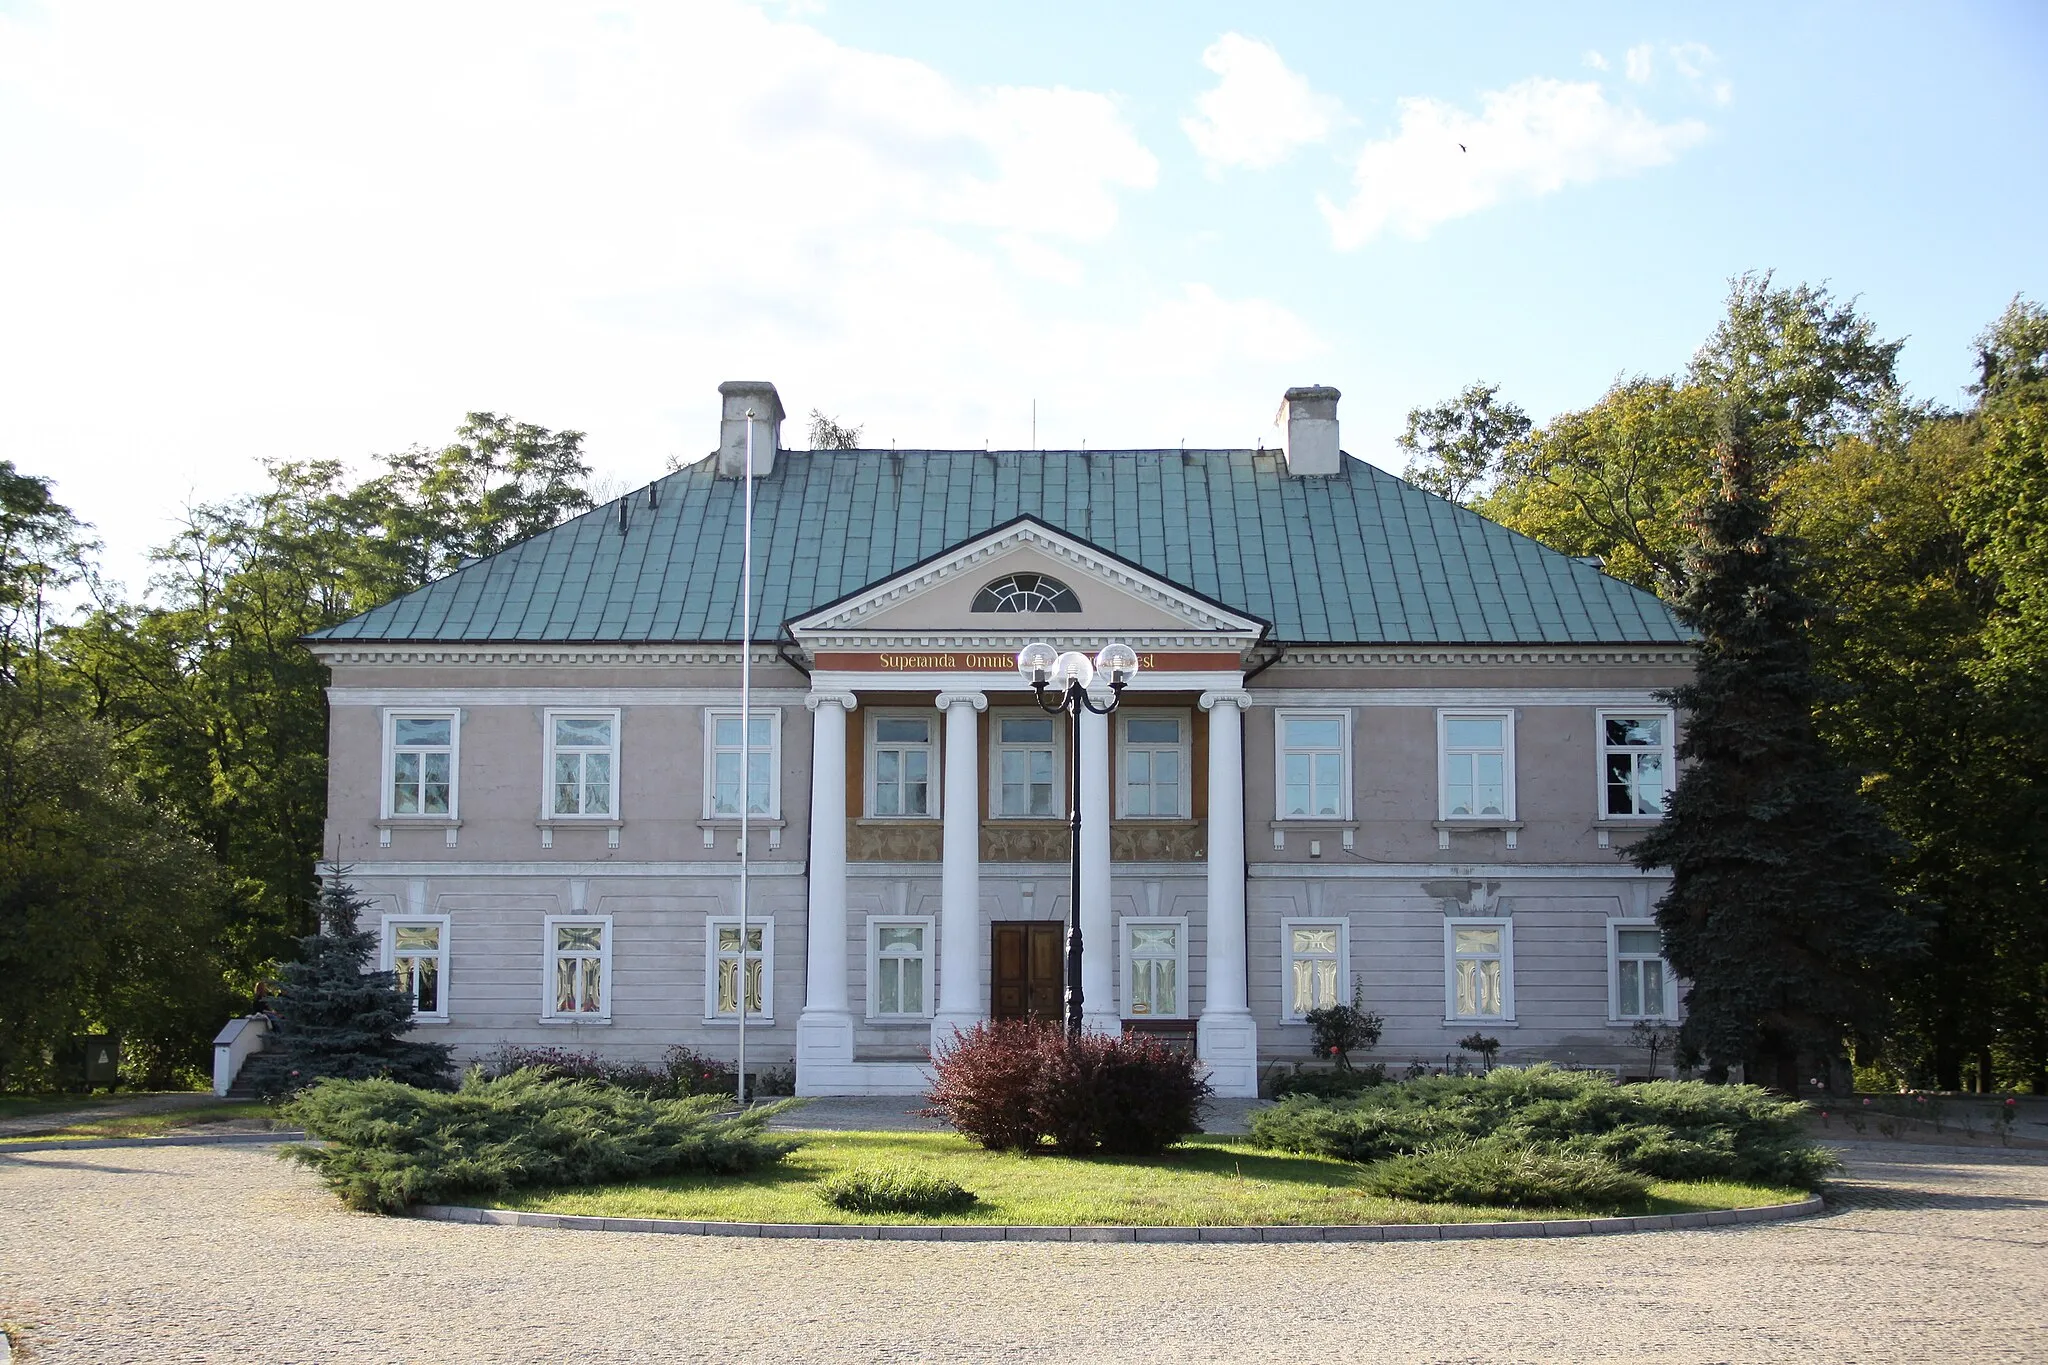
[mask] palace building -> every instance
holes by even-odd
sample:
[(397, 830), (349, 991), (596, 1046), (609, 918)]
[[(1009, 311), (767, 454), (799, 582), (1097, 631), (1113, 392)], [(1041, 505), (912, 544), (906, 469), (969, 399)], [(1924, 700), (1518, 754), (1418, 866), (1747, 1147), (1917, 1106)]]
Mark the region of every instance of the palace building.
[[(472, 1057), (505, 1044), (562, 1046), (651, 1063), (671, 1043), (730, 1058), (745, 1008), (749, 1067), (794, 1067), (799, 1094), (914, 1094), (953, 1031), (990, 1016), (1059, 1015), (1073, 860), (1067, 800), (1077, 784), (1085, 1026), (1157, 1032), (1197, 1047), (1220, 1094), (1254, 1094), (1263, 1068), (1309, 1058), (1307, 1010), (1354, 1000), (1387, 1020), (1372, 1061), (1442, 1065), (1474, 1031), (1499, 1039), (1503, 1059), (1634, 1066), (1630, 1025), (1678, 1011), (1651, 914), (1666, 879), (1633, 866), (1626, 847), (1660, 812), (1673, 769), (1674, 716), (1658, 694), (1690, 675), (1691, 636), (1655, 598), (1339, 451), (1336, 389), (1288, 390), (1278, 450), (789, 451), (773, 385), (726, 383), (717, 453), (311, 639), (332, 677), (328, 857), (382, 916), (385, 962), (416, 995), (419, 1025)], [(1091, 654), (1117, 640), (1139, 653), (1139, 668), (1113, 714), (1070, 721), (1040, 711), (1014, 660), (1032, 640)], [(754, 439), (752, 721), (740, 712), (744, 449)], [(747, 806), (747, 929), (740, 932), (742, 803)]]

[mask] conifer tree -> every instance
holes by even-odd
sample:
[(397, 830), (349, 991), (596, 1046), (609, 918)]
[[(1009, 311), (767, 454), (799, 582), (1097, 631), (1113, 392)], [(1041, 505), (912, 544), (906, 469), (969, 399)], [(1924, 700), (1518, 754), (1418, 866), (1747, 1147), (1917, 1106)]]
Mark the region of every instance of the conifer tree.
[(301, 959), (284, 966), (282, 996), (275, 1004), (276, 1020), (269, 1048), (251, 1061), (255, 1086), (265, 1093), (288, 1093), (328, 1076), (350, 1079), (387, 1078), (411, 1085), (438, 1087), (449, 1083), (451, 1049), (448, 1045), (411, 1040), (403, 1036), (412, 1028), (413, 1000), (398, 989), (392, 972), (370, 970), (378, 935), (358, 926), (363, 902), (347, 884), (336, 878), (323, 886), (316, 904), (322, 931), (300, 940)]
[(1631, 850), (1638, 867), (1669, 869), (1675, 880), (1656, 910), (1669, 962), (1689, 984), (1683, 1039), (1718, 1071), (1740, 1061), (1748, 1079), (1795, 1095), (1810, 1076), (1845, 1081), (1833, 1065), (1848, 1037), (1873, 1035), (1882, 1025), (1884, 969), (1913, 951), (1917, 934), (1888, 881), (1897, 841), (1816, 733), (1812, 714), (1826, 686), (1813, 667), (1808, 628), (1821, 608), (1801, 592), (1799, 550), (1772, 530), (1771, 508), (1760, 493), (1750, 442), (1738, 419), (1726, 426), (1717, 459), (1722, 486), (1702, 504), (1678, 615), (1701, 636), (1695, 677), (1666, 695), (1684, 714), (1678, 755), (1685, 764), (1662, 823)]

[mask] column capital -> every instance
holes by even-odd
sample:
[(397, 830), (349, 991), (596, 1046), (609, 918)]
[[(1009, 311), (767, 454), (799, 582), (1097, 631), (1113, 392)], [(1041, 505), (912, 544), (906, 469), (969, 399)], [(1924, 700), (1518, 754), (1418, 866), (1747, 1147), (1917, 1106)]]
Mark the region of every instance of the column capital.
[(849, 713), (857, 708), (856, 697), (850, 692), (814, 691), (806, 695), (805, 704), (808, 709), (815, 712), (823, 706), (832, 705), (842, 706)]
[(987, 710), (988, 702), (986, 693), (978, 691), (953, 691), (938, 693), (935, 706), (943, 712), (956, 705), (970, 706), (976, 713)]
[(1206, 691), (1199, 697), (1199, 707), (1204, 711), (1210, 711), (1220, 705), (1235, 706), (1241, 710), (1248, 709), (1251, 703), (1250, 693), (1242, 689)]

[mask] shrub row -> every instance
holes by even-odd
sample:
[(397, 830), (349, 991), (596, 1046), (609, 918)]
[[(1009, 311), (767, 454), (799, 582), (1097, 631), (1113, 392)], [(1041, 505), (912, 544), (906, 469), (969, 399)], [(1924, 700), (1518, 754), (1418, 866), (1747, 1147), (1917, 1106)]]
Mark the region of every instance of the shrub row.
[(1601, 1072), (1570, 1072), (1538, 1066), (1500, 1069), (1476, 1077), (1433, 1077), (1382, 1086), (1337, 1102), (1295, 1097), (1253, 1117), (1252, 1136), (1263, 1147), (1369, 1162), (1487, 1139), (1538, 1151), (1607, 1158), (1626, 1171), (1658, 1179), (1733, 1179), (1810, 1188), (1839, 1164), (1805, 1135), (1801, 1105), (1750, 1086), (1714, 1086), (1696, 1081), (1664, 1081), (1622, 1086)]
[(390, 1212), (460, 1196), (499, 1194), (516, 1186), (586, 1184), (689, 1172), (730, 1173), (752, 1170), (783, 1159), (798, 1143), (763, 1133), (763, 1121), (785, 1106), (773, 1105), (721, 1117), (719, 1096), (661, 1100), (599, 1081), (554, 1079), (524, 1068), (493, 1080), (473, 1071), (454, 1092), (424, 1090), (385, 1080), (324, 1080), (301, 1092), (284, 1111), (327, 1146), (290, 1146), (286, 1154), (311, 1167), (351, 1208)]
[(1027, 1150), (1047, 1143), (1062, 1153), (1154, 1154), (1198, 1130), (1200, 1108), (1212, 1092), (1195, 1057), (1145, 1036), (1085, 1035), (1070, 1037), (1058, 1024), (1024, 1020), (987, 1021), (960, 1035), (935, 1058), (929, 1111), (980, 1145), (991, 1150)]
[[(504, 1045), (484, 1063), (485, 1075), (495, 1078), (524, 1070), (552, 1079), (594, 1081), (658, 1099), (675, 1099), (704, 1094), (734, 1095), (738, 1089), (733, 1065), (678, 1044), (666, 1048), (660, 1067), (614, 1061), (591, 1052), (552, 1047), (538, 1048)], [(794, 1094), (793, 1072), (770, 1070), (752, 1076), (749, 1094)]]
[(1546, 1149), (1495, 1136), (1475, 1141), (1463, 1139), (1380, 1161), (1371, 1167), (1364, 1180), (1366, 1187), (1385, 1196), (1421, 1202), (1513, 1207), (1611, 1210), (1641, 1201), (1651, 1181), (1598, 1154)]

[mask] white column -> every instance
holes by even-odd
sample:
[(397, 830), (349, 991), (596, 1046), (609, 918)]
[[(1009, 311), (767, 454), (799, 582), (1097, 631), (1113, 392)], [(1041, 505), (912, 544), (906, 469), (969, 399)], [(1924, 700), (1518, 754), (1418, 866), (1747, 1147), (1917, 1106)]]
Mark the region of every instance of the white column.
[(1240, 690), (1204, 693), (1199, 704), (1208, 714), (1208, 812), (1205, 1001), (1197, 1026), (1198, 1053), (1209, 1069), (1209, 1078), (1218, 1096), (1255, 1096), (1257, 1092), (1257, 1028), (1248, 1007), (1246, 988), (1247, 953), (1242, 716), (1250, 697)]
[(811, 781), (806, 998), (798, 1023), (796, 1054), (796, 1088), (799, 1095), (844, 1093), (853, 1059), (853, 1019), (848, 1007), (846, 793), (846, 718), (857, 703), (850, 693), (812, 693), (805, 702), (814, 714)]
[(1114, 984), (1115, 940), (1111, 912), (1110, 837), (1110, 794), (1107, 717), (1084, 709), (1080, 721), (1079, 768), (1082, 820), (1080, 833), (1083, 1019), (1084, 1031), (1116, 1034), (1122, 1027)]
[(979, 829), (980, 797), (978, 714), (987, 708), (987, 697), (981, 692), (940, 693), (936, 703), (945, 716), (941, 920), (938, 937), (937, 1007), (931, 1029), (931, 1050), (935, 1056), (951, 1044), (956, 1031), (964, 1032), (985, 1017), (979, 962), (981, 938)]

